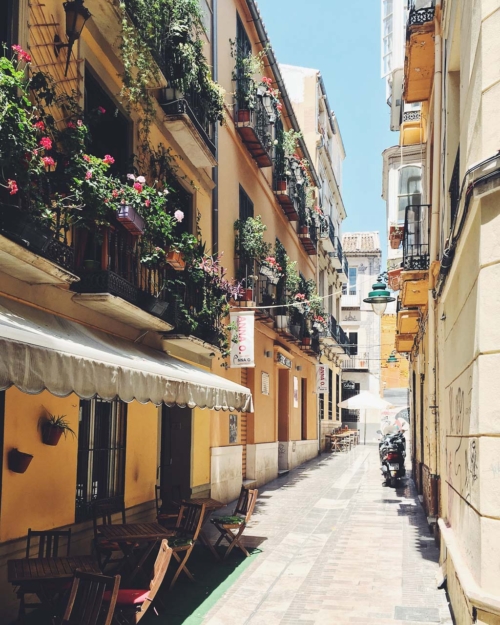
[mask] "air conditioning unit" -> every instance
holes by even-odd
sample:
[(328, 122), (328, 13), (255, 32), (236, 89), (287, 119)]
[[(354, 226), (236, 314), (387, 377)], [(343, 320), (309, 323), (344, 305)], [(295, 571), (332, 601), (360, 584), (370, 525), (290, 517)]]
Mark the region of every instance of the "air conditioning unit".
[(401, 68), (397, 68), (392, 75), (392, 94), (390, 99), (391, 105), (390, 130), (399, 132), (402, 118), (403, 94), (403, 88), (404, 70)]

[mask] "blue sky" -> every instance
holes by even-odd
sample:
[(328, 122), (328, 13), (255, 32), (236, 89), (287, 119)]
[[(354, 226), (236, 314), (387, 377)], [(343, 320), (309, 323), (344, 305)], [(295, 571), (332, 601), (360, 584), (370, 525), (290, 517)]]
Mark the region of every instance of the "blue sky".
[(382, 150), (398, 142), (398, 135), (389, 131), (389, 108), (385, 102), (385, 85), (380, 76), (380, 0), (307, 0), (258, 0), (259, 7), (278, 62), (320, 69), (325, 83), (330, 105), (334, 110), (338, 119), (347, 155), (344, 162), (343, 181), (343, 196), (348, 216), (343, 225), (343, 231), (380, 230), (384, 251), (385, 215), (385, 203), (381, 200)]

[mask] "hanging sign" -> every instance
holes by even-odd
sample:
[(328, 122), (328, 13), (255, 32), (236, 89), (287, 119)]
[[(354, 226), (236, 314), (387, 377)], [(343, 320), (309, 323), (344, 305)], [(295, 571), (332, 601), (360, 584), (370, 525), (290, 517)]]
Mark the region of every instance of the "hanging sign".
[(323, 364), (316, 364), (316, 394), (324, 394), (328, 392), (328, 382), (327, 369), (327, 365)]
[(236, 368), (255, 367), (254, 354), (254, 311), (243, 311), (239, 312), (234, 312), (230, 313), (230, 321), (234, 326), (232, 334), (230, 361), (230, 368)]

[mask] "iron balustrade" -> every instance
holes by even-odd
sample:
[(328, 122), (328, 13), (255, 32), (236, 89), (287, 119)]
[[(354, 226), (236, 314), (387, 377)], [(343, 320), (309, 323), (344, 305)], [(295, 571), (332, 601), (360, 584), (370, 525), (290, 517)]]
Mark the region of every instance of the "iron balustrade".
[(348, 261), (346, 256), (344, 256), (343, 259), (342, 263), (343, 265), (343, 272), (348, 279), (349, 276), (349, 266)]
[(433, 21), (435, 13), (435, 0), (431, 0), (427, 2), (423, 2), (418, 0), (409, 0), (409, 7), (408, 26), (421, 25)]
[(430, 220), (429, 216), (430, 210), (430, 205), (427, 204), (423, 205), (408, 205), (405, 212), (405, 221), (403, 243), (403, 270), (427, 270), (429, 267), (429, 259)]
[(274, 136), (274, 129), (267, 111), (264, 105), (262, 97), (258, 96), (256, 91), (251, 92), (254, 87), (254, 82), (244, 78), (238, 78), (236, 82), (235, 115), (236, 121), (247, 123), (249, 127), (253, 128), (257, 139), (271, 161)]

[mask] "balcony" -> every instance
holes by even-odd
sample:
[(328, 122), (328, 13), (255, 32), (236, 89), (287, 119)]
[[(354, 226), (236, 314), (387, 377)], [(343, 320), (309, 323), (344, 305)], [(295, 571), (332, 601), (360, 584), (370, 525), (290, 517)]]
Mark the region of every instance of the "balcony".
[(419, 310), (413, 309), (406, 309), (402, 308), (404, 309), (398, 310), (397, 317), (397, 334), (415, 335), (418, 333), (420, 317), (420, 313)]
[(398, 353), (410, 353), (413, 347), (415, 335), (413, 334), (396, 334), (395, 341), (395, 348)]
[(299, 209), (299, 213), (298, 236), (306, 252), (310, 255), (317, 255), (318, 237), (316, 222), (312, 219), (307, 218), (308, 211), (306, 204), (305, 185), (300, 185), (298, 191)]
[(345, 371), (365, 371), (369, 370), (369, 356), (368, 352), (363, 353), (365, 354), (360, 354), (351, 356), (342, 363), (342, 369)]
[(205, 113), (201, 96), (193, 92), (183, 93), (173, 88), (165, 88), (160, 91), (159, 101), (164, 113), (163, 122), (175, 140), (195, 167), (212, 167), (217, 165), (216, 156), (216, 148), (214, 142), (214, 125), (208, 121)]
[(17, 205), (10, 205), (2, 204), (0, 208), (0, 270), (17, 279), (32, 284), (62, 285), (75, 283), (80, 279), (74, 273), (74, 257), (70, 237), (70, 228), (59, 208), (56, 208), (53, 221), (49, 223), (42, 223), (33, 219), (30, 215), (21, 211)]
[(273, 175), (273, 189), (276, 197), (289, 221), (293, 222), (299, 220), (299, 203), (298, 190), (295, 177), (292, 172), (288, 158), (284, 156), (283, 152), (277, 150), (274, 164)]
[[(274, 127), (266, 110), (261, 97), (256, 95), (253, 99), (253, 108), (246, 108), (247, 104), (240, 103), (236, 99), (235, 108), (235, 119), (236, 127), (241, 138), (253, 158), (259, 167), (268, 167), (272, 165), (272, 154), (274, 134)], [(244, 93), (247, 88), (242, 87), (242, 79), (238, 79), (237, 93)]]
[(434, 1), (426, 3), (426, 7), (416, 8), (415, 0), (412, 0), (407, 23), (403, 100), (408, 103), (427, 101), (430, 97), (433, 83), (435, 54), (434, 49), (434, 39), (435, 31), (434, 16), (435, 12)]
[(337, 272), (339, 273), (340, 282), (347, 284), (349, 277), (349, 267), (347, 258), (344, 254), (343, 258), (341, 271)]
[(430, 228), (430, 205), (411, 205), (406, 208), (403, 244), (403, 257), (402, 270), (399, 283), (402, 294), (402, 307), (423, 306), (427, 304), (428, 297), (429, 265), (430, 261), (429, 250)]
[(412, 110), (403, 112), (403, 118), (400, 130), (400, 145), (405, 146), (416, 145), (424, 143), (425, 131), (425, 118), (422, 119), (421, 112), (420, 110)]
[(332, 229), (330, 232), (330, 239), (333, 247), (333, 251), (329, 253), (329, 256), (332, 260), (333, 267), (334, 267), (340, 275), (344, 271), (344, 258), (342, 245), (339, 237), (333, 235)]
[(80, 280), (71, 286), (75, 294), (72, 299), (78, 304), (141, 330), (170, 331), (173, 326), (164, 319), (169, 305), (165, 288), (167, 266), (148, 267), (141, 262), (141, 242), (118, 224), (116, 227), (107, 228), (101, 233), (92, 233), (82, 229), (77, 232), (75, 270)]
[(359, 292), (355, 294), (345, 293), (347, 294), (342, 294), (341, 299), (341, 308), (360, 308), (360, 302), (361, 300)]

